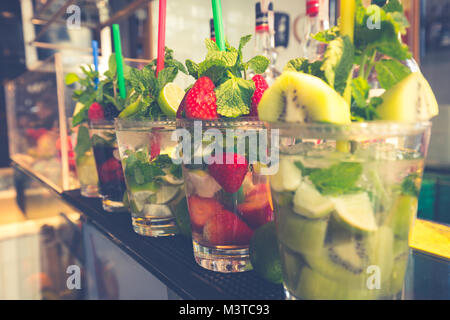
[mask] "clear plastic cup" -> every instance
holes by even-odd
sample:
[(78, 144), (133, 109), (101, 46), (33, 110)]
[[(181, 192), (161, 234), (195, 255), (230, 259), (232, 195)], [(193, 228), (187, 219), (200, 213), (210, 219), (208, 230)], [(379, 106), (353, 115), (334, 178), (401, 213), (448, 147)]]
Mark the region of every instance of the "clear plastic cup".
[(141, 121), (126, 119), (116, 119), (116, 132), (127, 188), (129, 205), (132, 216), (132, 224), (136, 233), (146, 236), (170, 236), (178, 233), (174, 213), (180, 201), (185, 201), (184, 182), (182, 175), (181, 164), (175, 164), (172, 159), (175, 155), (177, 141), (171, 139), (173, 133), (176, 128), (176, 122), (171, 120), (151, 121)]
[(373, 122), (344, 125), (322, 124), (292, 124), (286, 123), (270, 124), (270, 129), (278, 129), (280, 134), (280, 157), (278, 173), (270, 177), (275, 209), (277, 234), (283, 271), (283, 283), (287, 299), (393, 299), (401, 297), (409, 252), (408, 240), (409, 232), (416, 216), (418, 198), (430, 134), (430, 123), (403, 124), (384, 122)]
[(128, 210), (123, 204), (123, 200), (126, 189), (117, 143), (113, 120), (98, 120), (89, 122), (89, 131), (96, 165), (99, 184), (99, 192), (102, 198), (102, 204), (105, 211), (112, 212), (120, 212)]
[[(183, 150), (183, 174), (192, 230), (193, 246), (195, 259), (199, 265), (207, 269), (220, 272), (239, 272), (251, 269), (249, 258), (249, 243), (254, 231), (265, 223), (273, 220), (273, 208), (268, 180), (266, 176), (259, 174), (260, 166), (257, 162), (250, 163), (250, 145), (257, 148), (259, 143), (246, 142), (240, 153), (235, 137), (239, 136), (239, 129), (243, 133), (257, 136), (259, 131), (263, 128), (263, 124), (258, 121), (241, 119), (225, 119), (205, 121), (186, 119), (179, 119), (176, 126), (182, 130), (184, 147), (190, 146), (190, 151)], [(217, 152), (221, 151), (223, 155), (216, 154), (216, 150), (211, 148), (216, 142), (218, 146)], [(188, 151), (192, 154), (189, 160), (184, 157)], [(216, 137), (211, 141), (207, 134), (212, 134)], [(231, 138), (227, 141), (227, 132)], [(225, 158), (230, 154), (229, 161)]]
[(82, 196), (91, 198), (100, 197), (98, 190), (98, 178), (96, 170), (96, 166), (89, 134), (88, 124), (81, 124), (72, 128), (72, 132), (71, 139), (74, 146), (75, 162), (77, 175), (80, 185), (80, 192)]

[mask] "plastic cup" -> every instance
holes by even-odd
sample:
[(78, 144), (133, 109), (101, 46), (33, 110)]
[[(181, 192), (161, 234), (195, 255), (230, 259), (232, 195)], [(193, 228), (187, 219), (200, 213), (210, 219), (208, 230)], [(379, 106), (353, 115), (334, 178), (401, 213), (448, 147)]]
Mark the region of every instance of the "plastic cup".
[(176, 235), (177, 229), (174, 213), (179, 202), (184, 199), (184, 183), (182, 176), (181, 164), (175, 164), (172, 160), (177, 142), (171, 140), (172, 134), (176, 128), (176, 121), (140, 121), (125, 119), (116, 119), (116, 131), (118, 143), (127, 189), (133, 228), (137, 234), (155, 237)]
[[(244, 148), (239, 153), (239, 137), (246, 137), (237, 133), (240, 129), (244, 133), (257, 137), (259, 132), (263, 129), (263, 124), (258, 121), (239, 119), (226, 119), (205, 121), (186, 119), (179, 119), (176, 124), (183, 136), (183, 172), (192, 232), (194, 257), (197, 263), (205, 269), (226, 273), (233, 272), (241, 272), (251, 269), (249, 258), (249, 243), (254, 231), (265, 223), (273, 220), (273, 210), (269, 186), (267, 177), (258, 173), (260, 165), (256, 162), (251, 162), (250, 155), (258, 151), (249, 147), (258, 147), (258, 142), (245, 139)], [(210, 159), (222, 159), (226, 163), (220, 163)], [(189, 153), (193, 156), (188, 159), (184, 157)], [(241, 169), (232, 169), (235, 164)], [(231, 156), (227, 162), (225, 154)], [(212, 141), (210, 134), (216, 136)], [(184, 148), (189, 146), (191, 146), (187, 152)], [(215, 144), (219, 147), (211, 149)], [(221, 151), (223, 156), (218, 156)], [(230, 140), (226, 139), (229, 134)]]
[(96, 165), (99, 184), (99, 192), (102, 198), (103, 209), (109, 212), (120, 212), (128, 210), (124, 207), (123, 200), (126, 189), (118, 148), (113, 120), (98, 120), (89, 122), (89, 131)]
[[(418, 198), (430, 133), (430, 123), (403, 124), (384, 122), (373, 122), (344, 125), (322, 124), (292, 124), (286, 123), (270, 124), (270, 129), (280, 129), (280, 159), (278, 173), (270, 177), (270, 181), (274, 201), (277, 233), (283, 272), (283, 283), (287, 299), (330, 299), (334, 300), (355, 299), (395, 299), (401, 297), (409, 253), (408, 239), (410, 230), (416, 216)], [(335, 146), (347, 140), (349, 152), (342, 152)]]
[(88, 124), (81, 124), (72, 128), (72, 136), (71, 134), (72, 145), (74, 146), (75, 160), (77, 175), (80, 185), (80, 192), (82, 196), (91, 198), (100, 197), (98, 190), (98, 179), (95, 162), (89, 135)]

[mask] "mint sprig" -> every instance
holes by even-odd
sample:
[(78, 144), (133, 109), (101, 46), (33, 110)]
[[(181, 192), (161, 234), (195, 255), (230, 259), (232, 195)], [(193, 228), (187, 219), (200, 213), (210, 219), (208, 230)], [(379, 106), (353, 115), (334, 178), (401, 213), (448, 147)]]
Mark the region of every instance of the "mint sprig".
[(244, 62), (242, 50), (251, 39), (252, 35), (246, 35), (240, 39), (238, 48), (233, 47), (226, 41), (226, 51), (221, 51), (215, 42), (209, 39), (205, 39), (205, 45), (208, 51), (204, 61), (196, 63), (191, 60), (186, 60), (185, 62), (188, 74), (197, 79), (205, 76), (211, 79), (216, 88), (215, 91), (217, 102), (217, 111), (221, 116), (230, 117), (238, 117), (250, 113), (251, 98), (254, 92), (255, 88), (253, 81), (247, 79), (247, 74), (250, 69), (257, 74), (263, 74), (269, 66), (270, 62), (266, 57), (259, 55), (252, 58), (248, 61)]

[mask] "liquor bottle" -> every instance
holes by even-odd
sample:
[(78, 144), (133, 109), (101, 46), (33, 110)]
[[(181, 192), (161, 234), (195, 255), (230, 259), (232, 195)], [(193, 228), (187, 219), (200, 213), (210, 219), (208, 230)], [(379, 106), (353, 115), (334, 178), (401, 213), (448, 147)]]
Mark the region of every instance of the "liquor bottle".
[(316, 60), (322, 56), (326, 46), (324, 44), (317, 41), (312, 38), (311, 35), (323, 30), (329, 29), (329, 0), (306, 0), (306, 12), (305, 16), (299, 18), (300, 21), (296, 22), (296, 31), (301, 30), (300, 42), (301, 46), (301, 56), (313, 61)]
[(215, 34), (214, 23), (214, 19), (211, 18), (210, 21), (210, 40), (215, 41)]
[[(255, 13), (256, 17), (255, 26), (255, 38), (254, 55), (260, 55), (264, 56), (270, 60), (269, 66), (263, 75), (269, 85), (280, 75), (280, 73), (275, 66), (277, 55), (275, 48), (274, 31), (274, 22), (273, 3), (265, 0), (257, 2), (255, 6)], [(254, 76), (250, 73), (250, 77)]]

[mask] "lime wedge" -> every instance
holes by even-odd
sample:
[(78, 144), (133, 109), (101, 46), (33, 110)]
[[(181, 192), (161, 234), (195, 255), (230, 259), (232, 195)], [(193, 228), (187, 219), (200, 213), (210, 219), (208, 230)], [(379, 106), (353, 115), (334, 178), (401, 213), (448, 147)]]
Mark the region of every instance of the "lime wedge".
[(158, 99), (158, 103), (161, 109), (167, 116), (171, 116), (175, 117), (179, 106), (185, 94), (184, 90), (174, 83), (167, 83), (161, 91)]
[(373, 232), (378, 229), (371, 203), (367, 193), (359, 193), (357, 194), (350, 194), (332, 198), (331, 201), (335, 207), (335, 216), (340, 224), (350, 227), (353, 231), (369, 232)]

